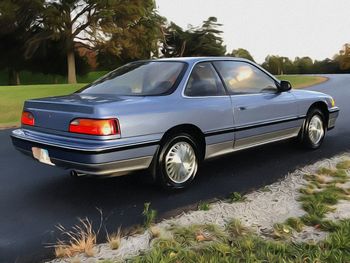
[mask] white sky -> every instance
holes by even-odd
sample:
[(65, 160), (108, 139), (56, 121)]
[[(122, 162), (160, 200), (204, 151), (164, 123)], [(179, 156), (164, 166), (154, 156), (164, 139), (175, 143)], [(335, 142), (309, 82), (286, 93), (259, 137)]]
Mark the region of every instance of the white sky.
[(350, 0), (215, 0), (155, 0), (160, 14), (184, 28), (190, 24), (198, 26), (211, 15), (217, 17), (219, 22), (223, 24), (223, 38), (229, 52), (233, 49), (244, 48), (249, 51), (257, 62), (262, 63), (268, 54), (283, 55), (294, 59), (297, 56), (309, 56), (314, 59), (320, 60), (334, 55), (342, 48), (343, 44), (350, 42)]

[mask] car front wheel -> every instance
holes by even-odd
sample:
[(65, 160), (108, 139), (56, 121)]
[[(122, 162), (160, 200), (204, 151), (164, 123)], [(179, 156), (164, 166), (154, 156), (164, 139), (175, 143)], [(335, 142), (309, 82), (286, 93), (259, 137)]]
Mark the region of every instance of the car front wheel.
[(156, 178), (161, 185), (165, 188), (170, 189), (176, 189), (183, 188), (189, 185), (195, 177), (197, 173), (199, 158), (198, 148), (195, 140), (189, 134), (183, 133), (171, 137), (163, 144), (160, 150), (158, 157), (158, 161), (156, 169)]
[(313, 149), (316, 149), (320, 147), (322, 143), (325, 136), (326, 131), (325, 120), (324, 114), (318, 109), (317, 110), (316, 108), (311, 110), (308, 114), (306, 121), (302, 130), (301, 139), (301, 141), (305, 147)]

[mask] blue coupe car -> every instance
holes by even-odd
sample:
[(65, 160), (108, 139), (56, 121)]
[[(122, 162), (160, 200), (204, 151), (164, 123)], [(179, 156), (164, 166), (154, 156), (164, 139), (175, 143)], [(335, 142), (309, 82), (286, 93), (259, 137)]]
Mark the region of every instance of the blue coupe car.
[(182, 58), (141, 61), (130, 63), (113, 71), (71, 95), (29, 100), (25, 102), (22, 117), (22, 127), (12, 132), (12, 140), (15, 147), (22, 152), (46, 164), (64, 167), (70, 170), (72, 175), (121, 175), (137, 170), (148, 169), (157, 181), (166, 188), (184, 188), (196, 177), (198, 167), (203, 160), (239, 150), (294, 137), (307, 148), (315, 149), (321, 146), (327, 130), (333, 128), (339, 112), (332, 97), (322, 93), (304, 90), (292, 90), (289, 82), (279, 80), (256, 64), (244, 59), (224, 57), (206, 57), (204, 58)]

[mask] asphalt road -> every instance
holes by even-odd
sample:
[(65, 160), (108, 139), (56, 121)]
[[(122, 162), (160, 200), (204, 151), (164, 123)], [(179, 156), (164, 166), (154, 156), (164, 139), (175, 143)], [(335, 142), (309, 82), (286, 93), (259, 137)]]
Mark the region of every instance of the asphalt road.
[(320, 159), (330, 157), (338, 153), (350, 150), (350, 75), (329, 75), (329, 81), (309, 89), (325, 92), (333, 96), (341, 110), (335, 129), (329, 132), (321, 149), (314, 151), (307, 151), (296, 146), (293, 141), (287, 141), (264, 146), (239, 152), (213, 160), (204, 164), (199, 173), (198, 177), (189, 190), (173, 193), (163, 192), (153, 185), (149, 175), (143, 172), (129, 176), (116, 178), (72, 180), (65, 170), (40, 164), (14, 150), (9, 139), (10, 130), (0, 131), (0, 262), (36, 262), (52, 257), (52, 250), (44, 247), (56, 240), (58, 233), (55, 229), (56, 224), (60, 223), (68, 228), (76, 223), (78, 218), (89, 217), (97, 227), (100, 223), (100, 215), (97, 208), (103, 211), (103, 229), (115, 230), (120, 226), (125, 227), (142, 223), (142, 212), (144, 202), (152, 202), (151, 206), (158, 211), (159, 218), (163, 218), (192, 207), (199, 201), (225, 197), (231, 192), (235, 191), (244, 192), (261, 187), (276, 181), (289, 172)]

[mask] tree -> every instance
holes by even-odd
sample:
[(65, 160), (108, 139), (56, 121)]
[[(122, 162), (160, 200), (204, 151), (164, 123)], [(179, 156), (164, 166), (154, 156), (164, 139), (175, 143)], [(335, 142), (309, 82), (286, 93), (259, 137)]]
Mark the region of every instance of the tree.
[(287, 57), (281, 57), (282, 66), (282, 70), (283, 74), (298, 74), (297, 69), (294, 64), (292, 60), (291, 60)]
[(295, 68), (296, 66), (298, 70), (299, 75), (300, 74), (308, 74), (312, 73), (313, 69), (313, 60), (309, 57), (301, 57), (303, 58), (296, 57), (294, 61)]
[(350, 69), (350, 44), (348, 43), (344, 45), (343, 50), (340, 51), (338, 56), (339, 66), (340, 64), (340, 69), (345, 71), (349, 69)]
[(237, 57), (247, 59), (251, 61), (255, 62), (252, 56), (249, 52), (248, 50), (241, 48), (239, 48), (232, 51), (232, 52), (228, 54), (228, 56)]
[[(37, 72), (45, 74), (66, 76), (66, 71), (67, 59), (64, 50), (65, 43), (59, 40), (48, 39), (44, 41), (41, 41), (40, 45), (37, 49), (32, 55), (30, 60), (27, 61), (28, 69), (32, 72)], [(86, 58), (80, 56), (76, 50), (75, 53), (75, 61), (77, 73), (80, 75), (86, 74), (90, 69)]]
[(19, 71), (28, 68), (28, 57), (25, 57), (26, 41), (32, 36), (33, 32), (38, 25), (36, 20), (42, 9), (43, 5), (43, 0), (2, 0), (0, 3), (0, 48), (1, 52), (0, 61), (0, 68), (7, 68), (9, 75), (9, 84), (20, 84)]
[(221, 36), (222, 32), (219, 28), (223, 25), (217, 22), (217, 18), (213, 17), (210, 17), (202, 23), (203, 24), (199, 28), (191, 26), (185, 31), (180, 27), (174, 23), (170, 23), (170, 24), (164, 31), (163, 47), (162, 47), (161, 51), (165, 57), (198, 56), (223, 56), (226, 52), (226, 48), (223, 44), (223, 40)]
[(263, 67), (271, 73), (275, 75), (282, 75), (283, 73), (283, 58), (278, 56), (273, 55), (269, 55), (265, 58), (265, 62), (262, 64), (262, 68)]
[(188, 40), (189, 36), (189, 32), (184, 31), (182, 28), (175, 24), (176, 23), (171, 22), (169, 26), (165, 28), (164, 27), (164, 32), (163, 45), (161, 50), (162, 54), (166, 57), (179, 57), (183, 56), (185, 50), (185, 46)]
[(336, 57), (335, 55), (334, 59), (327, 58), (321, 61), (318, 61), (316, 60), (313, 65), (312, 72), (312, 73), (321, 74), (325, 74), (340, 73), (341, 71), (339, 67), (339, 60), (338, 62)]
[(41, 23), (43, 29), (40, 34), (36, 34), (28, 43), (29, 47), (29, 52), (35, 52), (41, 41), (49, 39), (60, 40), (65, 43), (64, 49), (66, 53), (68, 73), (68, 83), (76, 83), (75, 46), (77, 43), (90, 49), (97, 43), (103, 42), (111, 37), (113, 33), (117, 32), (121, 26), (131, 24), (142, 16), (144, 9), (142, 0), (131, 0), (127, 1), (109, 0), (56, 0), (48, 1), (45, 2), (45, 8), (40, 19)]
[(98, 59), (99, 67), (105, 69), (111, 69), (134, 60), (146, 59), (159, 56), (159, 43), (163, 36), (162, 27), (166, 19), (161, 16), (156, 12), (154, 0), (144, 0), (143, 5), (144, 11), (142, 15), (139, 19), (130, 24), (123, 25), (119, 23), (120, 27), (118, 31), (113, 33), (110, 39), (98, 46)]

